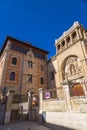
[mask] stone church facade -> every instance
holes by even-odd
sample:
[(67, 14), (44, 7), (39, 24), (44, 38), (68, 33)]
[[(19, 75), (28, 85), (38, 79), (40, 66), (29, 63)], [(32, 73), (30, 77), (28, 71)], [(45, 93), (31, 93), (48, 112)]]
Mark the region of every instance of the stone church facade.
[(87, 95), (87, 30), (78, 22), (74, 22), (73, 26), (70, 28), (65, 32), (64, 32), (62, 36), (55, 40), (56, 54), (55, 56), (51, 58), (51, 59), (48, 63), (48, 77), (51, 77), (53, 73), (53, 79), (49, 78), (48, 81), (48, 88), (52, 88), (50, 89), (56, 88), (60, 88), (60, 87), (65, 91), (67, 91), (63, 89), (67, 88), (65, 86), (67, 85), (69, 90), (70, 96), (82, 96)]

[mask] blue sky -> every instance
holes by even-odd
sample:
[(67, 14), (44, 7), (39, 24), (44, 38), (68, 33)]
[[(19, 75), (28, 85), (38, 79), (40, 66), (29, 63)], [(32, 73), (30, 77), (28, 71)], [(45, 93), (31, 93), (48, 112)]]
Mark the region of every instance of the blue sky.
[(54, 55), (55, 55), (56, 51), (55, 46), (54, 48), (55, 39), (56, 39), (61, 36), (63, 32), (73, 25), (74, 21), (78, 21), (82, 24), (83, 24), (86, 29), (87, 27), (87, 0), (0, 0), (0, 48), (1, 48), (7, 35), (8, 35), (22, 41), (28, 41), (32, 43), (32, 45), (33, 45), (48, 51), (50, 52), (49, 57), (49, 58)]

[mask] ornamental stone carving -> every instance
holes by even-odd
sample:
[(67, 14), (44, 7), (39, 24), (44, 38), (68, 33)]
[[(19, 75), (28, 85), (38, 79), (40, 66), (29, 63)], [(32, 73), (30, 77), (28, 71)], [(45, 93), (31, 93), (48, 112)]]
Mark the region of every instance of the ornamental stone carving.
[(31, 49), (30, 47), (30, 49), (27, 53), (27, 57), (30, 59), (34, 57), (34, 55)]
[(65, 63), (64, 74), (65, 72), (65, 79), (70, 76), (73, 76), (77, 74), (82, 72), (82, 67), (81, 66), (80, 59), (78, 57), (72, 56), (70, 57), (68, 57)]

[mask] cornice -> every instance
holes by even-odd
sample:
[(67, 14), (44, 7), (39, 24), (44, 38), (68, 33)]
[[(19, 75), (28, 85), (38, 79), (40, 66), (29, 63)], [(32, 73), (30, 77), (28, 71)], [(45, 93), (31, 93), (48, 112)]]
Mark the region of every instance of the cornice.
[(75, 22), (74, 23), (68, 30), (63, 32), (62, 36), (61, 36), (57, 39), (55, 39), (55, 47), (58, 43), (59, 42), (72, 32), (74, 29), (81, 26), (82, 28), (82, 25), (77, 21)]

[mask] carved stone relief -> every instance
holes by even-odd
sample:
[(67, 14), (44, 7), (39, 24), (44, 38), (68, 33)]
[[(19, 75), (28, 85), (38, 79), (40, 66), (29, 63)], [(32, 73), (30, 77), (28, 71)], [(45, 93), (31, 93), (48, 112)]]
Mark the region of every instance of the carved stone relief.
[(65, 79), (70, 76), (73, 76), (81, 72), (82, 71), (81, 62), (80, 64), (80, 59), (77, 57), (71, 56), (73, 57), (68, 57), (68, 58), (65, 63), (65, 69), (64, 67), (65, 75)]
[(30, 49), (27, 53), (27, 57), (29, 57), (29, 59), (33, 58), (34, 56), (32, 50)]

